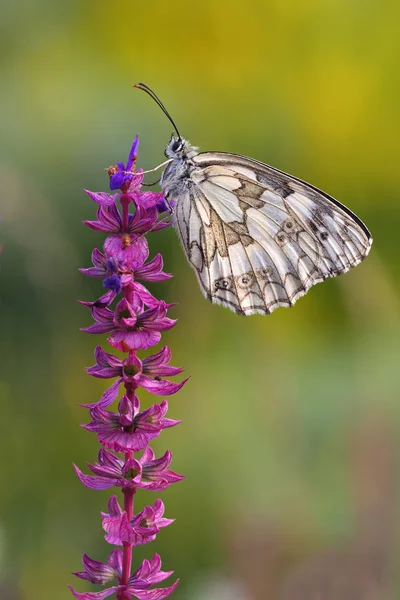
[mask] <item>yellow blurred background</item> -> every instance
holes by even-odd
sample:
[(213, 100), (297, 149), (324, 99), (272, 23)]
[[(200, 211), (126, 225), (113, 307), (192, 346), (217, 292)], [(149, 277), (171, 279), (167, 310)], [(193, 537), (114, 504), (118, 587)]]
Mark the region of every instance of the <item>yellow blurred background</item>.
[[(399, 338), (400, 322), (398, 274), (400, 85), (399, 3), (388, 0), (275, 0), (127, 3), (23, 0), (2, 5), (0, 25), (0, 158), (1, 180), (0, 365), (0, 600), (68, 600), (67, 582), (85, 589), (69, 572), (80, 569), (82, 552), (103, 561), (111, 549), (103, 540), (99, 512), (105, 510), (109, 493), (89, 491), (78, 482), (71, 465), (96, 460), (97, 438), (79, 427), (88, 417), (78, 403), (96, 401), (107, 384), (86, 375), (84, 367), (93, 364), (93, 348), (101, 339), (78, 331), (91, 323), (90, 314), (75, 301), (100, 296), (100, 282), (80, 275), (78, 267), (89, 266), (92, 247), (100, 246), (104, 237), (83, 227), (81, 220), (94, 217), (95, 207), (81, 189), (107, 190), (106, 166), (125, 160), (135, 133), (140, 133), (140, 167), (151, 168), (160, 162), (172, 128), (159, 109), (130, 85), (141, 80), (152, 86), (166, 104), (184, 136), (204, 150), (223, 150), (252, 156), (313, 183), (340, 200), (364, 220), (375, 238), (370, 256), (359, 268), (315, 288), (291, 310), (277, 310), (272, 316), (241, 318), (204, 300), (172, 228), (150, 236), (151, 255), (161, 250), (173, 280), (150, 287), (154, 294), (178, 305), (171, 312), (179, 324), (162, 338), (173, 349), (173, 365), (183, 365), (191, 380), (170, 402), (170, 417), (184, 420), (178, 428), (165, 431), (153, 444), (158, 453), (173, 450), (173, 468), (187, 478), (160, 495), (174, 524), (161, 532), (155, 542), (134, 551), (134, 565), (159, 551), (165, 570), (173, 569), (182, 581), (174, 596), (178, 600), (329, 600), (388, 599), (399, 593), (400, 468)], [(156, 495), (138, 494), (138, 505), (155, 501)]]

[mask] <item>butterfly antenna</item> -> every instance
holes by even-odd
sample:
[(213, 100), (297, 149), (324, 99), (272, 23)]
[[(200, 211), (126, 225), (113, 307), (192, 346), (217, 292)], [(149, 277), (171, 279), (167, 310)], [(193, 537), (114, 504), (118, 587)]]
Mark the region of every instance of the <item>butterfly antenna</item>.
[(173, 126), (178, 136), (179, 140), (183, 140), (176, 125), (174, 121), (169, 113), (161, 101), (158, 97), (153, 90), (143, 83), (133, 84), (133, 87), (137, 88), (144, 91), (154, 100), (164, 113), (167, 117)]

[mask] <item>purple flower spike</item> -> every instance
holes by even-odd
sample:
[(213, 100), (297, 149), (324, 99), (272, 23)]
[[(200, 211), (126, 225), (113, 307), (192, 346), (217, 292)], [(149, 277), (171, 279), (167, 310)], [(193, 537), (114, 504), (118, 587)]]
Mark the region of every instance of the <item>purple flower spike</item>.
[[(153, 542), (160, 532), (175, 520), (164, 518), (164, 503), (159, 499), (134, 514), (134, 498), (140, 489), (159, 492), (184, 478), (170, 468), (172, 456), (169, 450), (157, 459), (149, 444), (164, 431), (178, 425), (181, 421), (167, 418), (168, 404), (166, 399), (141, 407), (141, 390), (156, 396), (171, 396), (180, 390), (188, 379), (175, 383), (169, 379), (180, 374), (183, 369), (170, 365), (172, 351), (166, 346), (144, 357), (140, 352), (159, 344), (163, 332), (174, 327), (176, 320), (167, 316), (168, 310), (174, 306), (154, 297), (141, 282), (162, 282), (172, 277), (165, 271), (160, 253), (150, 260), (146, 235), (170, 225), (158, 215), (169, 209), (162, 192), (142, 191), (143, 170), (135, 170), (139, 141), (136, 135), (125, 164), (121, 162), (109, 169), (110, 188), (120, 192), (114, 193), (84, 191), (97, 205), (97, 220), (83, 221), (91, 230), (105, 234), (103, 250), (93, 249), (91, 267), (80, 269), (83, 274), (101, 280), (106, 292), (93, 302), (80, 301), (92, 311), (93, 323), (82, 330), (88, 333), (107, 336), (109, 344), (124, 355), (116, 356), (97, 345), (95, 351), (95, 364), (86, 370), (93, 377), (112, 380), (97, 402), (80, 404), (89, 410), (90, 418), (83, 428), (96, 434), (100, 449), (96, 464), (88, 463), (89, 475), (73, 465), (81, 484), (92, 490), (118, 490), (121, 502), (113, 492), (108, 503), (108, 513), (102, 513), (102, 525), (107, 543), (115, 546), (105, 563), (83, 554), (83, 570), (73, 573), (78, 578), (96, 585), (106, 586), (101, 591), (81, 593), (70, 587), (72, 594), (79, 600), (102, 600), (112, 596), (117, 600), (163, 600), (173, 593), (179, 580), (165, 588), (156, 587), (174, 572), (161, 571), (161, 558), (156, 554), (133, 571), (131, 562), (136, 559), (133, 548)], [(108, 408), (114, 403), (114, 411)]]

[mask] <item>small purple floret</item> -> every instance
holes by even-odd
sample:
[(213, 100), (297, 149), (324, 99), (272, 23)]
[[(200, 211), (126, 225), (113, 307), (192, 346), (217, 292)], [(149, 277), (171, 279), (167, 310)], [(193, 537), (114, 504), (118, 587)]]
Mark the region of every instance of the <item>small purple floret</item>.
[(111, 176), (110, 181), (110, 189), (113, 190), (117, 189), (121, 189), (128, 183), (132, 180), (134, 176), (132, 172), (133, 165), (136, 160), (139, 142), (138, 136), (136, 136), (132, 144), (131, 149), (129, 153), (127, 162), (126, 166), (121, 162), (118, 163), (116, 172)]

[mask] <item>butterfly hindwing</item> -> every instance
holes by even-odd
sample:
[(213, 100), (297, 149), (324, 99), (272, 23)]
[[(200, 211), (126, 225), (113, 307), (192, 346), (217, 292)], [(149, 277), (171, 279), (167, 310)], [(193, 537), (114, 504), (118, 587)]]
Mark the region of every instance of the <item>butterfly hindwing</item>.
[(195, 168), (191, 173), (189, 184), (180, 196), (175, 210), (174, 221), (190, 264), (195, 270), (203, 292), (213, 302), (225, 305), (238, 312), (247, 315), (255, 313), (268, 314), (280, 306), (292, 306), (297, 299), (305, 294), (311, 286), (325, 279), (345, 272), (360, 262), (368, 253), (372, 240), (364, 224), (346, 208), (332, 198), (308, 184), (266, 165), (239, 155), (209, 152), (198, 154), (192, 158)]

